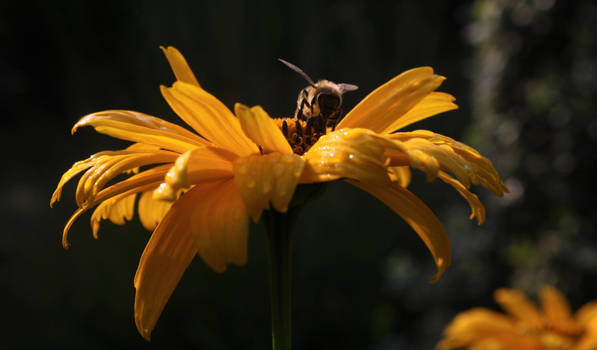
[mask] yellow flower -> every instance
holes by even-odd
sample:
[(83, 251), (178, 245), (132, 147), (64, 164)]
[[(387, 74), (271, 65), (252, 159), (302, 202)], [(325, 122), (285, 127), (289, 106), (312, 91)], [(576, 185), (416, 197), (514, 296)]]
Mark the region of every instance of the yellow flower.
[[(452, 186), (468, 201), (479, 224), (483, 222), (486, 211), (476, 196), (467, 189), (472, 184), (479, 184), (500, 195), (507, 190), (490, 162), (473, 149), (452, 139), (429, 131), (394, 132), (400, 128), (438, 113), (457, 108), (451, 95), (435, 91), (444, 79), (428, 67), (412, 69), (397, 76), (371, 93), (345, 116), (333, 132), (328, 129), (326, 135), (302, 135), (303, 122), (290, 120), (273, 119), (259, 106), (252, 107), (236, 104), (234, 114), (219, 100), (201, 88), (183, 56), (172, 46), (163, 50), (178, 80), (170, 87), (161, 86), (162, 95), (176, 113), (194, 132), (155, 117), (132, 111), (112, 110), (94, 113), (84, 117), (74, 126), (73, 131), (82, 126), (93, 126), (97, 132), (134, 142), (130, 147), (117, 151), (104, 151), (76, 163), (63, 175), (51, 200), (51, 205), (59, 199), (63, 185), (84, 170), (76, 191), (77, 210), (65, 226), (62, 243), (68, 248), (67, 233), (74, 220), (87, 210), (97, 206), (91, 217), (93, 232), (96, 237), (102, 218), (120, 224), (133, 217), (135, 198), (139, 195), (137, 210), (142, 224), (153, 233), (142, 255), (134, 282), (136, 289), (135, 318), (138, 331), (148, 339), (162, 310), (185, 270), (196, 254), (217, 272), (223, 272), (228, 264), (243, 265), (247, 258), (248, 217), (258, 221), (263, 210), (286, 212), (297, 185), (344, 179), (381, 200), (411, 225), (429, 248), (438, 267), (437, 280), (451, 262), (451, 249), (449, 240), (441, 224), (431, 210), (406, 188), (410, 180), (410, 167), (424, 171), (430, 181), (437, 177)], [(304, 147), (296, 147), (301, 136), (322, 136)], [(123, 180), (114, 180), (123, 173), (134, 174)]]
[(509, 289), (500, 289), (495, 292), (494, 297), (507, 314), (503, 314), (482, 308), (475, 308), (457, 315), (451, 323), (446, 327), (444, 337), (437, 346), (438, 350), (465, 348), (481, 350), (597, 350), (597, 302), (593, 301), (584, 305), (573, 316), (567, 301), (560, 291), (550, 286), (543, 286), (540, 291), (540, 298), (543, 311), (539, 310), (521, 291)]

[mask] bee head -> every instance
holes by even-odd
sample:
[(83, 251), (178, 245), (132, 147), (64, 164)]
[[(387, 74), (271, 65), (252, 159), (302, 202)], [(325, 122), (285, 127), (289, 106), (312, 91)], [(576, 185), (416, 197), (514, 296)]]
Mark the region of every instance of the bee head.
[(330, 117), (338, 111), (340, 107), (341, 103), (341, 95), (332, 91), (326, 91), (324, 90), (317, 94), (316, 98), (317, 100), (317, 105), (319, 106), (320, 114), (326, 118)]

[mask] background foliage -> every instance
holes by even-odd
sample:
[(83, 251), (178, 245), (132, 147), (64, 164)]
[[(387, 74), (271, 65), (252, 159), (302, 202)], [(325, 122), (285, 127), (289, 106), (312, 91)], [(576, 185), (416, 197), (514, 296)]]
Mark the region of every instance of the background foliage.
[(337, 183), (302, 213), (295, 237), (295, 348), (398, 349), (431, 349), (454, 314), (474, 306), (496, 307), (490, 294), (498, 287), (518, 287), (532, 293), (543, 283), (555, 284), (570, 297), (573, 308), (597, 297), (597, 250), (595, 204), (592, 193), (596, 171), (597, 122), (595, 118), (597, 81), (596, 3), (589, 1), (528, 0), (424, 1), (339, 1), (169, 2), (128, 0), (93, 2), (3, 2), (0, 6), (0, 38), (4, 46), (0, 55), (0, 101), (3, 123), (1, 142), (8, 159), (2, 170), (2, 233), (0, 237), (0, 296), (2, 307), (0, 345), (22, 348), (44, 345), (86, 349), (127, 348), (267, 349), (270, 341), (264, 234), (260, 226), (251, 227), (249, 265), (217, 275), (196, 258), (172, 297), (149, 344), (136, 333), (133, 320), (133, 274), (148, 236), (136, 219), (122, 228), (105, 222), (98, 241), (92, 239), (87, 221), (81, 218), (71, 231), (72, 249), (63, 251), (59, 239), (63, 225), (74, 208), (74, 186), (68, 186), (57, 208), (49, 210), (48, 201), (61, 173), (75, 161), (103, 149), (118, 149), (126, 144), (84, 129), (72, 138), (69, 128), (85, 113), (114, 108), (138, 110), (176, 122), (177, 118), (160, 96), (158, 85), (174, 81), (158, 45), (175, 45), (185, 54), (202, 85), (229, 106), (236, 102), (261, 105), (276, 117), (293, 113), (296, 94), (306, 83), (274, 59), (280, 56), (304, 68), (313, 77), (358, 84), (361, 89), (346, 96), (346, 111), (377, 86), (406, 69), (427, 64), (449, 78), (440, 89), (456, 96), (461, 109), (420, 123), (408, 129), (430, 129), (472, 144), (492, 159), (513, 193), (496, 201), (487, 190), (477, 189), (488, 209), (488, 222), (480, 227), (468, 221), (468, 207), (451, 188), (416, 175), (411, 188), (441, 217), (452, 240), (455, 260), (437, 286), (426, 282), (434, 269), (430, 255), (412, 230), (380, 203), (348, 185)]

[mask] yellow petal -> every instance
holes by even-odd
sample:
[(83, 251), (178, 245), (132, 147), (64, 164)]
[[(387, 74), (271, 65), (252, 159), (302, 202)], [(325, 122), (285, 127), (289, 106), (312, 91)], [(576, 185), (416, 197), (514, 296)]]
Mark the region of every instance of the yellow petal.
[(135, 323), (140, 334), (148, 340), (155, 325), (164, 307), (183, 274), (197, 252), (194, 242), (189, 229), (189, 218), (197, 199), (192, 196), (187, 197), (183, 195), (172, 207), (154, 231), (142, 255), (134, 280), (134, 285), (136, 289), (135, 302)]
[(234, 180), (243, 199), (249, 213), (257, 223), (263, 210), (270, 209), (270, 202), (274, 209), (280, 212), (286, 212), (293, 195), (300, 176), (304, 166), (305, 162), (300, 156), (293, 154), (270, 153), (265, 155), (255, 155), (236, 159), (233, 164), (234, 170)]
[(181, 153), (193, 148), (208, 145), (210, 144), (203, 139), (187, 130), (175, 124), (167, 122), (159, 118), (153, 117), (139, 112), (120, 110), (110, 110), (93, 113), (88, 115), (79, 120), (72, 129), (73, 134), (79, 127), (86, 126), (92, 126), (97, 132), (125, 140), (159, 146), (159, 147)]
[(220, 180), (232, 177), (233, 172), (232, 167), (232, 160), (238, 157), (225, 150), (214, 147), (204, 147), (191, 150), (178, 157), (175, 163), (169, 170), (164, 179), (164, 181), (154, 192), (154, 198), (159, 200), (172, 201), (176, 200), (178, 192), (183, 189), (195, 184)]
[(562, 293), (554, 287), (550, 286), (543, 286), (540, 291), (540, 297), (543, 310), (547, 318), (552, 321), (558, 323), (556, 322), (562, 321), (571, 320), (572, 318), (570, 307), (566, 299)]
[(244, 132), (253, 142), (261, 147), (264, 153), (279, 152), (285, 154), (292, 154), (293, 152), (291, 147), (274, 120), (259, 106), (255, 106), (250, 108), (239, 103), (235, 104), (235, 113), (239, 119)]
[(146, 170), (114, 184), (103, 189), (91, 198), (83, 203), (86, 206), (92, 205), (99, 203), (112, 197), (128, 191), (132, 191), (141, 192), (159, 186), (171, 165), (165, 164), (167, 165), (162, 165)]
[(168, 60), (171, 67), (175, 75), (177, 80), (199, 87), (200, 86), (194, 74), (190, 68), (185, 58), (175, 47), (169, 46), (166, 48), (160, 46), (165, 55)]
[(196, 86), (178, 81), (170, 88), (161, 85), (162, 95), (177, 114), (181, 118), (202, 136), (214, 143), (215, 145), (233, 152), (240, 156), (243, 156), (259, 152), (257, 147), (243, 132), (239, 121), (221, 101), (201, 88)]
[(233, 180), (231, 179), (223, 182), (202, 184), (196, 186), (182, 197), (191, 196), (195, 203), (190, 216), (190, 230), (194, 239), (194, 243), (200, 256), (213, 270), (220, 273), (225, 271), (227, 264), (244, 265), (247, 259), (248, 223), (248, 215), (243, 201)]
[(494, 339), (499, 346), (501, 335), (510, 333), (515, 334), (517, 331), (511, 319), (502, 314), (490, 310), (479, 308), (475, 308), (457, 315), (444, 331), (444, 337), (437, 346), (436, 350), (446, 350), (460, 348), (464, 348), (489, 339)]
[(458, 109), (457, 105), (452, 102), (456, 99), (452, 95), (440, 92), (433, 92), (424, 97), (424, 98), (406, 113), (394, 121), (391, 125), (384, 129), (381, 133), (390, 133), (414, 123), (432, 116), (451, 110)]
[(106, 184), (117, 176), (138, 168), (142, 166), (164, 163), (172, 163), (178, 158), (178, 153), (163, 151), (156, 151), (156, 152), (125, 155), (117, 156), (102, 162), (98, 162), (93, 168), (89, 169), (85, 175), (79, 182), (77, 189), (77, 197), (78, 203), (82, 203), (87, 198), (91, 198), (105, 186)]
[(530, 326), (536, 329), (541, 329), (543, 326), (543, 321), (537, 307), (520, 291), (512, 289), (498, 289), (494, 294), (495, 299), (505, 311), (520, 320), (525, 322)]
[(575, 317), (576, 321), (582, 326), (587, 327), (591, 322), (595, 323), (595, 328), (594, 330), (597, 334), (597, 301), (593, 301), (588, 303), (584, 305), (576, 312)]
[(416, 196), (406, 189), (398, 185), (391, 183), (385, 185), (361, 182), (348, 180), (348, 182), (361, 189), (369, 193), (381, 201), (389, 207), (412, 227), (424, 242), (434, 258), (438, 271), (430, 280), (434, 283), (438, 281), (451, 262), (451, 245), (448, 237), (441, 223), (430, 209)]
[[(98, 195), (97, 200), (84, 203), (84, 206), (78, 208), (68, 221), (63, 230), (62, 241), (62, 245), (66, 250), (71, 246), (68, 240), (68, 233), (74, 222), (83, 213), (98, 203), (109, 201), (113, 198), (124, 198), (128, 196), (154, 188), (159, 184), (159, 178), (162, 178), (166, 171), (162, 169), (161, 174), (157, 173), (158, 178), (151, 181), (147, 183), (143, 183), (144, 180), (151, 179), (151, 177), (156, 175), (153, 173), (141, 173), (139, 178), (135, 178), (134, 181), (123, 181), (103, 191)], [(92, 218), (92, 229), (96, 230), (94, 227), (94, 222)]]
[(88, 159), (76, 162), (70, 169), (63, 174), (51, 198), (50, 207), (52, 207), (54, 203), (60, 199), (62, 191), (63, 186), (75, 176), (81, 172), (91, 167), (99, 161), (100, 157), (92, 157), (88, 158)]
[(113, 197), (101, 203), (94, 211), (91, 217), (91, 224), (94, 238), (98, 239), (98, 233), (100, 225), (100, 221), (104, 219), (108, 219), (113, 223), (119, 225), (124, 225), (125, 221), (129, 221), (133, 218), (134, 212), (134, 206), (136, 197), (136, 193), (128, 194)]
[(335, 180), (341, 178), (347, 178), (367, 182), (385, 183), (388, 177), (386, 168), (388, 164), (387, 152), (401, 152), (400, 145), (385, 138), (367, 129), (341, 129), (323, 136), (302, 156), (307, 162), (299, 183), (309, 183)]
[(144, 227), (148, 230), (153, 230), (164, 217), (173, 204), (173, 202), (162, 201), (153, 199), (153, 191), (147, 191), (143, 192), (139, 199), (138, 206), (139, 219)]
[(405, 188), (409, 186), (412, 176), (409, 166), (395, 166), (393, 167), (388, 167), (388, 175), (392, 182), (397, 182), (401, 186)]
[(471, 208), (471, 213), (469, 219), (477, 218), (477, 224), (480, 225), (485, 221), (485, 215), (486, 213), (485, 208), (479, 199), (475, 194), (471, 192), (460, 182), (444, 172), (440, 171), (438, 175), (441, 180), (455, 188), (459, 193), (468, 203)]
[[(501, 196), (509, 191), (490, 161), (477, 152), (474, 148), (443, 135), (424, 130), (418, 130), (411, 132), (401, 132), (392, 134), (387, 137), (393, 140), (402, 142), (405, 146), (410, 145), (410, 149), (416, 149), (418, 145), (424, 146), (421, 150), (427, 149), (437, 155), (443, 153), (446, 158), (451, 158), (454, 162), (450, 165), (447, 163), (442, 165), (444, 169), (454, 172), (464, 185), (467, 186), (469, 182), (483, 186), (490, 190), (496, 195)], [(421, 142), (422, 138), (434, 145), (433, 147), (426, 143)], [(453, 167), (448, 170), (448, 166)], [(468, 176), (468, 180), (463, 178)], [(418, 140), (413, 142), (410, 140)]]
[(352, 109), (338, 125), (337, 128), (366, 128), (379, 133), (385, 130), (399, 118), (405, 114), (410, 110), (426, 96), (439, 87), (445, 78), (434, 74), (432, 67), (419, 67), (405, 72), (392, 79), (372, 92), (359, 103), (356, 107)]

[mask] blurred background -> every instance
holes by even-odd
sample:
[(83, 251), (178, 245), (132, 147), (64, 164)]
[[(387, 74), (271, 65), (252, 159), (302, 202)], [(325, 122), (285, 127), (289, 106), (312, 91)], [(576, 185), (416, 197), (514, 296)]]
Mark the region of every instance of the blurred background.
[(0, 104), (2, 108), (2, 149), (7, 151), (2, 173), (2, 232), (0, 239), (1, 348), (26, 348), (42, 345), (91, 349), (124, 348), (267, 349), (271, 345), (265, 240), (261, 225), (251, 227), (248, 265), (219, 275), (195, 258), (169, 302), (148, 344), (136, 331), (133, 319), (133, 277), (148, 235), (136, 218), (123, 227), (104, 222), (98, 241), (92, 238), (87, 215), (78, 220), (71, 231), (71, 250), (63, 250), (60, 244), (61, 229), (74, 209), (74, 183), (66, 186), (61, 203), (51, 210), (48, 201), (62, 173), (76, 161), (102, 150), (124, 148), (127, 144), (84, 128), (72, 137), (69, 129), (83, 114), (108, 109), (131, 109), (179, 122), (159, 93), (159, 86), (175, 80), (158, 46), (174, 45), (185, 55), (202, 86), (232, 107), (235, 102), (261, 105), (275, 117), (293, 114), (297, 94), (306, 82), (275, 60), (281, 56), (303, 68), (310, 76), (359, 85), (360, 89), (345, 96), (345, 112), (379, 85), (406, 69), (427, 64), (448, 78), (440, 90), (454, 94), (461, 108), (410, 126), (408, 130), (429, 129), (471, 144), (492, 160), (512, 192), (499, 199), (483, 188), (473, 188), (486, 205), (488, 220), (482, 227), (468, 220), (469, 208), (454, 190), (440, 182), (427, 183), (422, 173), (415, 173), (411, 189), (439, 215), (453, 243), (454, 261), (438, 285), (427, 283), (435, 268), (430, 254), (415, 233), (383, 204), (346, 183), (334, 183), (301, 214), (294, 238), (294, 344), (296, 349), (329, 348), (358, 349), (432, 349), (444, 327), (457, 313), (478, 305), (498, 309), (491, 296), (498, 287), (518, 287), (533, 295), (541, 284), (554, 284), (568, 296), (573, 309), (597, 297), (597, 246), (594, 190), (597, 136), (597, 3), (590, 1), (535, 0), (417, 1), (267, 1), (177, 2), (123, 0), (88, 2), (7, 1), (0, 4)]

